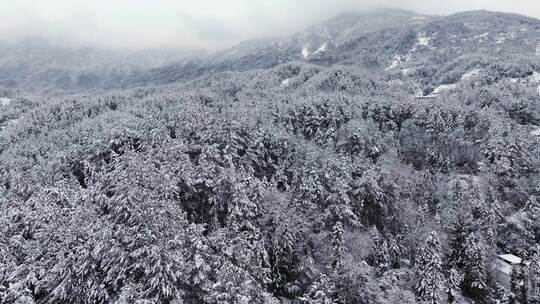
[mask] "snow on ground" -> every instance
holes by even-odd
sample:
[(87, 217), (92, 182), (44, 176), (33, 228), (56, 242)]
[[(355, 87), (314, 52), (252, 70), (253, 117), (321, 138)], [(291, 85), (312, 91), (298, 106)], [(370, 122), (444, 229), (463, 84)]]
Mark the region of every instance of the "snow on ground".
[(496, 39), (496, 43), (499, 44), (503, 43), (506, 39), (505, 37), (500, 37)]
[(509, 78), (509, 82), (512, 83), (521, 83), (525, 84), (530, 83), (540, 83), (540, 73), (535, 71), (533, 71), (532, 75), (528, 76), (524, 78)]
[(408, 68), (403, 69), (401, 71), (403, 76), (409, 76), (411, 74), (412, 70), (413, 69)]
[(491, 32), (486, 32), (484, 33), (483, 33), (479, 35), (474, 36), (474, 38), (479, 39), (487, 37), (490, 33)]
[(442, 94), (446, 92), (448, 92), (457, 89), (458, 85), (457, 83), (453, 84), (446, 84), (440, 85), (434, 89), (431, 93), (427, 95), (423, 95), (422, 91), (420, 91), (416, 94), (416, 98), (428, 98), (426, 99), (436, 98)]
[(319, 49), (318, 49), (312, 54), (315, 55), (326, 51), (327, 47), (327, 43), (326, 42), (320, 46)]
[(291, 78), (286, 78), (288, 79), (284, 79), (281, 84), (283, 86), (288, 86), (290, 84)]
[(394, 59), (390, 66), (385, 69), (385, 70), (389, 70), (395, 68), (399, 63), (403, 63), (408, 62), (413, 55), (418, 49), (418, 46), (425, 46), (430, 48), (431, 49), (437, 49), (434, 47), (429, 47), (429, 42), (431, 41), (431, 37), (426, 37), (426, 34), (423, 32), (419, 32), (421, 33), (418, 33), (417, 41), (407, 53), (407, 54), (403, 56), (401, 55), (395, 55)]
[[(534, 70), (532, 75), (528, 77), (528, 81), (534, 83), (540, 84), (540, 72), (535, 71)], [(540, 85), (538, 85), (537, 90), (537, 91), (540, 96)]]
[(426, 33), (419, 33), (418, 37), (417, 44), (423, 46), (428, 46), (431, 39), (430, 37), (426, 37), (425, 34)]
[(7, 126), (15, 124), (19, 121), (18, 120), (17, 118), (15, 119), (8, 120), (2, 125), (0, 125), (0, 131), (4, 130)]
[(310, 54), (309, 49), (306, 47), (305, 46), (302, 50), (302, 56), (305, 58), (303, 59), (307, 59)]
[(386, 70), (390, 70), (396, 68), (400, 63), (404, 62), (404, 58), (400, 55), (395, 55), (392, 62), (391, 61), (391, 65), (384, 69)]
[(436, 95), (441, 94), (448, 91), (454, 90), (457, 88), (457, 84), (443, 84), (434, 89), (432, 93)]
[(530, 77), (530, 81), (540, 83), (540, 73), (535, 71), (534, 71), (532, 75)]
[(462, 75), (461, 80), (465, 80), (479, 76), (481, 74), (481, 70), (479, 69), (474, 69)]
[(444, 85), (440, 85), (433, 90), (430, 95), (422, 95), (422, 93), (417, 94), (416, 97), (419, 98), (435, 98), (445, 92), (451, 91), (456, 89), (458, 85), (459, 84), (442, 84)]
[(0, 99), (0, 105), (3, 106), (7, 106), (11, 103), (11, 99), (3, 97), (1, 98)]
[(531, 135), (536, 136), (540, 136), (540, 128), (537, 128), (531, 131)]

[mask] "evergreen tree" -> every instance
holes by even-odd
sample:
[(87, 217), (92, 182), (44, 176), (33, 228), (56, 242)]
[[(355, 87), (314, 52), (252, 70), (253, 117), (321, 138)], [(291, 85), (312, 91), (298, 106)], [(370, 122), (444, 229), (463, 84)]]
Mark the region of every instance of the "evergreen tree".
[(493, 296), (493, 302), (501, 304), (510, 304), (512, 301), (511, 296), (504, 287), (498, 284), (495, 285)]
[(419, 280), (416, 289), (417, 298), (421, 303), (438, 304), (443, 303), (444, 284), (444, 280), (442, 272), (442, 267), (441, 248), (438, 236), (435, 232), (432, 232), (421, 246), (416, 256), (415, 265), (415, 272)]
[(341, 268), (343, 264), (343, 260), (345, 251), (343, 236), (344, 230), (341, 222), (337, 221), (333, 228), (332, 237), (332, 241), (333, 253), (331, 262), (330, 266), (331, 270), (335, 272)]
[(390, 264), (390, 259), (389, 250), (387, 242), (381, 235), (378, 231), (376, 227), (374, 226), (371, 231), (371, 234), (373, 245), (370, 255), (371, 261), (376, 270), (376, 273), (380, 275), (385, 272), (389, 268)]
[(400, 266), (400, 260), (402, 252), (402, 248), (401, 248), (399, 243), (400, 239), (400, 235), (392, 236), (390, 235), (386, 238), (390, 241), (388, 241), (388, 246), (390, 261), (390, 267), (395, 268), (399, 268)]
[(523, 209), (523, 210), (527, 212), (531, 220), (535, 221), (539, 219), (540, 219), (540, 200), (534, 195), (530, 195), (529, 199)]
[(205, 286), (205, 294), (203, 299), (203, 303), (214, 304), (227, 304), (231, 303), (248, 304), (262, 304), (264, 300), (265, 296), (264, 290), (252, 276), (244, 269), (235, 265), (230, 258), (224, 256), (216, 263), (215, 276), (211, 283)]
[(225, 191), (221, 192), (222, 199), (226, 200), (228, 213), (227, 218), (227, 223), (232, 229), (237, 230), (245, 228), (252, 229), (253, 222), (260, 214), (259, 202), (261, 198), (261, 193), (263, 185), (249, 173), (241, 169), (238, 174), (231, 170), (227, 174), (222, 185)]
[(454, 267), (450, 269), (447, 285), (447, 291), (448, 303), (451, 304), (460, 303), (461, 295), (461, 289), (460, 287), (463, 279), (463, 275), (455, 268)]
[(492, 223), (490, 224), (495, 224), (501, 221), (504, 217), (502, 213), (502, 208), (499, 201), (497, 199), (496, 194), (496, 190), (492, 187), (493, 182), (490, 178), (490, 186), (489, 186), (487, 191), (486, 192), (485, 204), (489, 209), (488, 220)]
[(186, 236), (187, 238), (186, 246), (188, 260), (190, 261), (186, 270), (189, 283), (198, 292), (202, 292), (210, 282), (212, 269), (211, 268), (211, 263), (213, 259), (212, 251), (208, 246), (206, 238), (203, 236), (205, 228), (200, 225), (190, 224), (188, 228)]
[(295, 267), (298, 262), (297, 255), (295, 251), (295, 245), (297, 241), (288, 225), (284, 225), (283, 229), (274, 235), (270, 244), (271, 247), (269, 251), (269, 258), (271, 266), (272, 282), (273, 289), (282, 290), (285, 284), (291, 280), (295, 272)]
[(452, 265), (460, 269), (464, 267), (466, 259), (466, 240), (468, 236), (472, 233), (472, 229), (470, 224), (468, 220), (464, 217), (460, 216), (457, 221), (454, 225), (451, 232), (450, 249), (451, 250), (449, 258), (451, 265)]
[[(495, 195), (495, 191), (491, 185), (490, 185), (485, 195), (485, 199), (482, 204), (478, 207), (480, 211), (479, 223), (484, 234), (484, 238), (487, 245), (491, 247), (495, 247), (497, 239), (497, 226), (503, 219), (501, 207)], [(492, 183), (490, 180), (490, 184)]]
[(425, 226), (428, 221), (430, 217), (430, 209), (426, 202), (424, 203), (419, 206), (418, 210), (417, 225), (420, 226)]
[(531, 303), (536, 304), (540, 304), (540, 252), (535, 252), (532, 257), (530, 263), (528, 273), (529, 273), (530, 287), (530, 299)]
[(529, 304), (528, 297), (528, 288), (529, 282), (527, 274), (527, 270), (525, 266), (521, 264), (517, 265), (514, 265), (512, 269), (511, 278), (511, 290), (514, 296), (515, 303), (520, 304)]
[(488, 277), (486, 265), (486, 255), (484, 247), (479, 241), (474, 233), (472, 233), (465, 239), (465, 246), (463, 266), (464, 274), (463, 286), (466, 293), (474, 299), (483, 299), (486, 295), (488, 286), (487, 285)]
[(308, 293), (299, 299), (301, 302), (307, 304), (331, 304), (335, 303), (334, 299), (335, 287), (331, 282), (326, 275), (322, 274), (319, 279), (319, 280), (313, 283)]

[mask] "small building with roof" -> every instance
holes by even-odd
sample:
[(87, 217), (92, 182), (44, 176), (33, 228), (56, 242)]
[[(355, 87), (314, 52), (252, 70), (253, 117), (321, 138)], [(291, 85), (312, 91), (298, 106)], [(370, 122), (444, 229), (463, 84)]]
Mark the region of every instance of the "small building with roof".
[(494, 269), (493, 269), (495, 281), (508, 290), (512, 289), (511, 288), (511, 277), (513, 268), (523, 263), (522, 259), (512, 254), (502, 254), (497, 256), (497, 258), (494, 264)]

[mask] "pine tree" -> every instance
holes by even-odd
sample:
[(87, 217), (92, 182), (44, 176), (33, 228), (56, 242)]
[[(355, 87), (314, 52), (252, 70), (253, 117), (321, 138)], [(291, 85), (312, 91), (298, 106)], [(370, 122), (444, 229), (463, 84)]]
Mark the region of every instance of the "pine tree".
[(484, 238), (487, 244), (491, 247), (495, 248), (497, 239), (497, 225), (503, 220), (503, 216), (501, 211), (501, 207), (495, 196), (495, 191), (491, 185), (486, 192), (485, 199), (480, 206), (481, 211), (480, 224), (484, 233)]
[(540, 219), (540, 201), (536, 196), (532, 195), (531, 195), (529, 199), (523, 209), (527, 212), (530, 218), (535, 221), (539, 219)]
[(435, 223), (440, 226), (442, 227), (443, 222), (442, 221), (441, 215), (438, 209), (435, 213), (434, 218)]
[(472, 231), (471, 225), (470, 225), (468, 220), (464, 217), (459, 217), (453, 228), (451, 232), (450, 248), (451, 250), (449, 259), (451, 264), (452, 265), (460, 269), (464, 267), (466, 258), (466, 252), (465, 254), (466, 246), (466, 240)]
[(530, 262), (528, 271), (529, 275), (530, 283), (530, 302), (536, 304), (540, 304), (540, 252), (536, 252), (532, 257)]
[(489, 219), (493, 225), (501, 221), (504, 217), (502, 213), (501, 206), (499, 202), (496, 197), (496, 191), (491, 184), (493, 183), (490, 179), (490, 185), (486, 194), (485, 203), (490, 209)]
[(251, 227), (253, 222), (260, 214), (259, 202), (262, 185), (251, 175), (247, 172), (240, 170), (240, 173), (230, 172), (226, 179), (224, 196), (229, 200), (227, 208), (228, 209), (227, 222), (232, 229), (238, 230), (244, 227)]
[(233, 263), (229, 257), (222, 256), (214, 267), (215, 275), (212, 282), (205, 286), (205, 293), (203, 299), (203, 303), (214, 304), (245, 303), (261, 303), (265, 297), (265, 293), (263, 287), (251, 276), (249, 272)]
[(528, 304), (528, 285), (529, 283), (526, 268), (524, 265), (518, 264), (520, 265), (516, 265), (512, 268), (511, 279), (511, 290), (514, 295), (516, 303), (523, 304)]
[[(442, 228), (451, 230), (455, 228), (459, 220), (463, 218), (464, 206), (466, 207), (464, 190), (460, 180), (454, 181), (453, 186), (449, 194), (448, 202), (444, 204), (438, 204), (437, 206), (440, 213)], [(469, 206), (467, 206), (467, 210), (469, 210)]]
[(373, 265), (376, 269), (376, 273), (380, 275), (385, 272), (389, 268), (390, 260), (389, 250), (387, 242), (381, 235), (378, 231), (376, 227), (373, 227), (371, 231), (372, 241), (373, 241), (373, 245), (370, 256)]
[(343, 236), (344, 230), (341, 222), (337, 221), (333, 228), (332, 237), (333, 254), (330, 266), (331, 270), (335, 272), (341, 268), (343, 264), (343, 260), (345, 251)]
[(442, 274), (442, 267), (441, 248), (438, 236), (435, 232), (432, 232), (421, 246), (415, 260), (415, 272), (419, 280), (416, 289), (417, 298), (421, 303), (438, 304), (443, 303), (444, 283), (444, 278)]
[(335, 303), (334, 299), (335, 288), (326, 275), (322, 274), (318, 281), (314, 281), (308, 293), (299, 299), (301, 302), (307, 304), (331, 304)]
[(496, 284), (492, 297), (494, 301), (493, 302), (501, 304), (509, 304), (513, 301), (512, 300), (510, 295), (504, 287), (498, 284)]
[(463, 275), (455, 268), (453, 267), (450, 271), (447, 285), (447, 289), (448, 303), (450, 304), (459, 303), (461, 296), (461, 291), (460, 287), (463, 279)]
[(208, 245), (204, 236), (203, 237), (204, 229), (205, 228), (200, 225), (191, 224), (188, 228), (187, 238), (188, 250), (188, 258), (191, 262), (188, 268), (188, 276), (191, 285), (199, 289), (204, 287), (205, 284), (208, 284), (211, 273), (211, 267), (209, 262), (212, 258), (212, 252)]
[(419, 206), (418, 210), (417, 225), (422, 226), (426, 225), (427, 221), (428, 222), (430, 215), (430, 209), (427, 203), (423, 203), (423, 204)]
[(390, 235), (386, 238), (390, 241), (388, 241), (388, 245), (390, 261), (390, 266), (393, 268), (399, 268), (400, 266), (400, 259), (402, 252), (402, 248), (401, 248), (399, 243), (400, 237), (399, 235), (393, 236)]
[(272, 284), (274, 289), (282, 289), (287, 282), (289, 282), (295, 271), (295, 266), (298, 261), (294, 247), (296, 239), (287, 224), (285, 225), (282, 230), (273, 237), (270, 244), (269, 257), (271, 266)]
[(473, 298), (478, 299), (482, 298), (486, 295), (487, 289), (487, 284), (488, 276), (486, 266), (486, 255), (484, 247), (479, 241), (474, 233), (472, 233), (466, 238), (465, 242), (464, 261), (463, 260), (464, 279), (463, 283), (465, 292)]

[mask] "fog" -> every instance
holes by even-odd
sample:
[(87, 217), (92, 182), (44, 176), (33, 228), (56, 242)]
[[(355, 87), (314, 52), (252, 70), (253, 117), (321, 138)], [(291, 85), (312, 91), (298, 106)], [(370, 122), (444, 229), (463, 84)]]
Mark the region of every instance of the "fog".
[(247, 39), (287, 35), (303, 29), (309, 25), (341, 13), (378, 8), (396, 8), (409, 10), (425, 14), (448, 14), (460, 11), (482, 9), (497, 11), (513, 12), (540, 18), (540, 5), (538, 0), (457, 0), (442, 1), (436, 0), (384, 0), (380, 1), (348, 0), (201, 0), (194, 1), (176, 0), (54, 0), (46, 1), (24, 0), (0, 0), (0, 41), (11, 43), (19, 41), (25, 38), (38, 36), (59, 43), (79, 46), (84, 45), (92, 45), (111, 48), (146, 48), (169, 47), (214, 50), (227, 47)]

